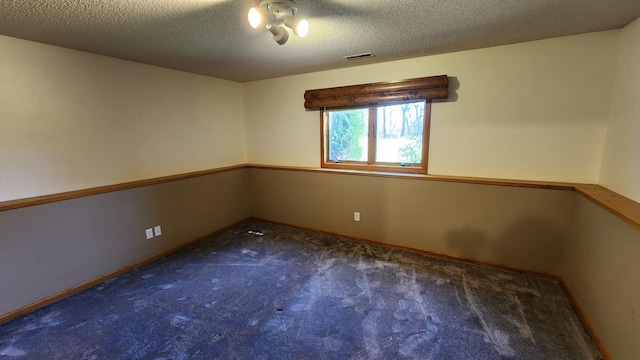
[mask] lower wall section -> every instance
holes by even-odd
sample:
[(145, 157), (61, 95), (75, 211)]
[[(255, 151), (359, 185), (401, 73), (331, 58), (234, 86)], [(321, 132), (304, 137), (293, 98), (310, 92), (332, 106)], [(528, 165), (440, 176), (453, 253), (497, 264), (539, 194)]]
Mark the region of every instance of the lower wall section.
[[(206, 235), (250, 216), (248, 169), (239, 169), (205, 176), (34, 206), (0, 212), (0, 285), (0, 315), (7, 313), (106, 274), (133, 263)], [(163, 233), (160, 237), (146, 240), (144, 229), (161, 224)]]
[(640, 230), (631, 226), (585, 198), (577, 195), (573, 212), (572, 227), (573, 233), (566, 245), (562, 275), (589, 320), (614, 359), (640, 359)]
[[(569, 219), (574, 196), (572, 191), (496, 186), (335, 174), (261, 169), (250, 169), (252, 216), (279, 222), (392, 244), (552, 274), (559, 274), (564, 242), (568, 234)], [(361, 222), (353, 222), (353, 211), (361, 212)]]
[[(251, 216), (268, 220), (406, 247), (551, 274), (561, 274), (611, 355), (617, 359), (640, 359), (640, 250), (640, 231), (574, 191), (352, 175), (333, 173), (251, 168), (240, 168), (196, 177), (10, 210), (0, 211), (0, 316), (199, 238)], [(162, 225), (163, 235), (146, 241), (144, 229)], [(361, 222), (353, 221), (353, 211), (361, 212)]]

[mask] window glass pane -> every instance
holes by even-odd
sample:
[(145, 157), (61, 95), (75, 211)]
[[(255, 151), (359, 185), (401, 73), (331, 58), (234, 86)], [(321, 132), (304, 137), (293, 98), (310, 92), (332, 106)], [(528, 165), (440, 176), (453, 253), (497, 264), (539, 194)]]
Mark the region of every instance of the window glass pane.
[(367, 161), (368, 145), (368, 109), (356, 109), (354, 110), (332, 111), (328, 112), (329, 148), (329, 161)]
[(398, 105), (382, 106), (377, 108), (377, 121), (376, 125), (377, 129), (376, 156), (375, 162), (407, 163), (418, 164), (422, 163), (422, 151), (425, 102), (414, 102)]

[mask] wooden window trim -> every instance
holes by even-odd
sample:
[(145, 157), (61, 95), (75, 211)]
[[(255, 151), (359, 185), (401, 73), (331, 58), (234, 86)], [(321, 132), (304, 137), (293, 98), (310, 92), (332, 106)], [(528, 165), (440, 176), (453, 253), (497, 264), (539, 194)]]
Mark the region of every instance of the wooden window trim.
[(356, 85), (312, 90), (305, 91), (304, 95), (305, 101), (304, 105), (307, 110), (336, 109), (343, 108), (368, 107), (382, 105), (388, 105), (407, 102), (423, 100), (444, 99), (448, 98), (448, 76), (443, 74), (438, 76), (427, 77), (405, 80)]
[(321, 155), (321, 168), (349, 170), (370, 171), (388, 172), (418, 174), (428, 174), (429, 139), (431, 119), (431, 102), (425, 99), (423, 134), (422, 163), (418, 166), (414, 165), (408, 166), (403, 166), (393, 163), (375, 162), (376, 137), (377, 135), (376, 122), (376, 107), (369, 107), (369, 133), (371, 134), (368, 138), (368, 155), (367, 162), (349, 161), (338, 163), (333, 162), (328, 159), (327, 149), (329, 149), (328, 122), (325, 115), (326, 111), (322, 108), (320, 112), (321, 147), (320, 151)]
[[(431, 99), (446, 99), (448, 95), (448, 75), (443, 75), (412, 79), (366, 84), (311, 90), (307, 90), (304, 95), (305, 101), (304, 105), (307, 110), (320, 110), (321, 129), (321, 167), (325, 168), (406, 173), (428, 174), (428, 163), (431, 117)], [(329, 149), (329, 141), (327, 133), (328, 127), (325, 120), (325, 110), (333, 110), (363, 108), (369, 108), (369, 118), (374, 119), (372, 115), (376, 107), (405, 103), (415, 101), (425, 101), (425, 113), (423, 133), (423, 142), (422, 165), (418, 167), (414, 165), (409, 167), (393, 164), (375, 163), (376, 126), (375, 121), (369, 121), (369, 137), (367, 162), (348, 162), (336, 163), (329, 161), (328, 156), (325, 152)]]
[(377, 137), (377, 121), (376, 108), (372, 107), (369, 110), (368, 118), (369, 120), (369, 127), (368, 132), (369, 130), (368, 143), (368, 158), (367, 156), (368, 161), (367, 165), (371, 166), (374, 165), (376, 147)]
[(424, 174), (428, 174), (429, 147), (430, 143), (430, 138), (431, 116), (431, 101), (427, 100), (425, 106), (425, 115), (423, 131), (423, 149), (422, 147), (423, 154), (422, 154)]

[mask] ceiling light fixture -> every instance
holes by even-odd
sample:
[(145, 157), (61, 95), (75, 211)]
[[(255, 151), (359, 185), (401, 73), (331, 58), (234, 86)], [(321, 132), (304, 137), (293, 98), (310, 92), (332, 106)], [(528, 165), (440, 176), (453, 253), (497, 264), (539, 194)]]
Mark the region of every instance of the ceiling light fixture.
[(261, 0), (256, 7), (252, 7), (248, 13), (249, 24), (255, 29), (264, 26), (272, 33), (274, 41), (281, 45), (285, 44), (289, 37), (289, 33), (286, 29), (285, 26), (291, 29), (294, 34), (302, 38), (308, 34), (309, 30), (309, 22), (305, 19), (296, 19), (295, 16), (298, 10), (295, 2), (291, 0)]

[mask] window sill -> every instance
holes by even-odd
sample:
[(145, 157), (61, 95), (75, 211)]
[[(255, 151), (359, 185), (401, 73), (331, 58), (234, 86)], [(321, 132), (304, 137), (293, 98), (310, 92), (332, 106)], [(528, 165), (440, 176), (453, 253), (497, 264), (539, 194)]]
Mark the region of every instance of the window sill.
[(387, 165), (381, 164), (371, 165), (352, 163), (327, 163), (322, 164), (321, 169), (325, 169), (331, 171), (335, 170), (342, 171), (360, 171), (370, 173), (370, 172), (377, 173), (414, 174), (419, 174), (426, 175), (426, 169), (418, 166), (410, 166), (404, 167), (396, 165)]

